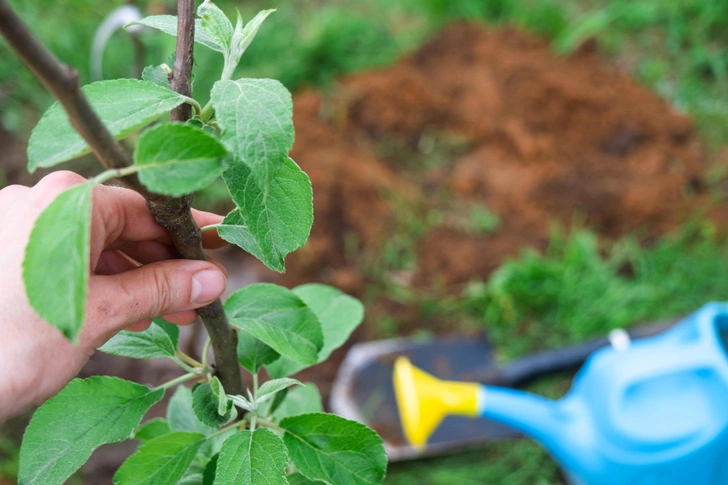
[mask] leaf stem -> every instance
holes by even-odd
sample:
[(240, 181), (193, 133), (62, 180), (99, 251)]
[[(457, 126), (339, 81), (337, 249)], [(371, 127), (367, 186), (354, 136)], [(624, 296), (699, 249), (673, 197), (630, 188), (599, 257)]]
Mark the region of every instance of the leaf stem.
[(220, 224), (210, 224), (212, 225), (205, 226), (200, 228), (200, 231), (203, 233), (213, 229), (216, 229), (222, 225)]
[(237, 64), (233, 61), (231, 56), (229, 52), (224, 54), (224, 65), (223, 70), (221, 76), (221, 80), (224, 81), (230, 80), (237, 66)]
[(255, 410), (252, 414), (250, 422), (250, 428), (251, 432), (255, 431), (257, 423), (258, 415), (258, 410), (259, 404), (257, 400), (257, 396), (259, 388), (259, 379), (258, 372), (254, 372), (256, 373), (252, 373), (253, 383), (253, 402)]
[(211, 346), (211, 339), (208, 337), (203, 348), (202, 358), (202, 362), (203, 366), (207, 367), (208, 365), (209, 353)]
[(196, 373), (194, 368), (190, 366), (177, 357), (171, 357), (171, 358), (176, 364), (189, 373)]
[(165, 383), (154, 388), (154, 390), (163, 389), (168, 389), (175, 386), (194, 379), (198, 379), (201, 377), (199, 373), (195, 372), (192, 372), (187, 374), (183, 375)]
[(208, 123), (214, 114), (215, 111), (212, 104), (212, 101), (210, 100), (201, 111), (200, 116), (203, 122), (204, 123)]
[(202, 109), (201, 105), (194, 98), (186, 96), (183, 96), (184, 101), (188, 104), (194, 108), (197, 115), (201, 115)]
[(199, 368), (203, 368), (207, 367), (207, 364), (202, 363), (198, 361), (190, 356), (179, 350), (176, 350), (176, 357), (193, 367)]
[(227, 426), (207, 436), (205, 439), (210, 439), (217, 436), (221, 435), (231, 430), (242, 429), (246, 428), (247, 422), (247, 416), (240, 421), (234, 422)]
[(259, 416), (258, 420), (258, 424), (262, 425), (263, 426), (275, 429), (280, 431), (287, 432), (287, 430), (281, 427), (277, 424), (267, 419), (261, 418)]
[(121, 178), (135, 173), (139, 171), (141, 167), (134, 165), (128, 167), (117, 169), (113, 169), (107, 170), (96, 176), (90, 179), (89, 178), (89, 182), (95, 184), (102, 184), (111, 179), (116, 178)]
[(222, 428), (215, 432), (205, 437), (207, 438), (204, 439), (208, 439), (208, 440), (221, 435), (232, 430), (234, 430), (238, 428), (239, 424), (237, 422), (230, 426), (229, 426)]

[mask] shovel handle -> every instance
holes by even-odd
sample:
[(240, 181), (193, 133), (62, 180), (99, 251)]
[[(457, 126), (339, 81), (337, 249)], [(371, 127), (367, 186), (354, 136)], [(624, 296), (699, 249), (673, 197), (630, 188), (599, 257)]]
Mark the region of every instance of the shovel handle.
[[(490, 369), (476, 376), (475, 380), (484, 384), (508, 387), (517, 387), (544, 376), (578, 369), (593, 352), (610, 345), (610, 341), (604, 337), (587, 341), (577, 345), (556, 350), (549, 350), (515, 360), (505, 366)], [(672, 327), (682, 319), (673, 319), (636, 327), (628, 331), (629, 336), (633, 340), (654, 336)]]

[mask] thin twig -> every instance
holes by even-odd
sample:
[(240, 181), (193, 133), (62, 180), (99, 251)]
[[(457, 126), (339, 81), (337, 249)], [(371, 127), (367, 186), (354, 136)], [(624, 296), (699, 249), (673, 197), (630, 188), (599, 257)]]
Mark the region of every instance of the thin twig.
[(175, 386), (194, 379), (200, 379), (202, 376), (196, 373), (189, 373), (184, 375), (183, 375), (176, 378), (160, 385), (154, 388), (154, 390), (163, 389), (168, 389)]
[[(70, 122), (87, 143), (102, 165), (108, 169), (125, 169), (134, 163), (131, 156), (106, 128), (80, 89), (77, 72), (62, 63), (36, 39), (24, 23), (11, 8), (6, 0), (0, 0), (0, 32), (17, 54), (56, 98), (67, 112)], [(128, 186), (144, 196), (157, 221), (169, 231), (179, 256), (186, 259), (206, 260), (202, 246), (200, 230), (191, 215), (190, 206), (191, 197), (172, 198), (149, 192), (138, 180), (133, 173), (120, 179)], [(211, 338), (216, 360), (217, 373), (227, 392), (240, 395), (245, 390), (236, 357), (237, 335), (228, 323), (221, 304), (218, 300), (212, 304), (198, 310)], [(191, 74), (194, 32), (194, 0), (178, 0), (179, 36), (172, 87), (185, 96), (191, 96)], [(174, 121), (186, 121), (191, 113), (191, 106), (185, 103), (171, 115)]]
[[(191, 75), (193, 64), (195, 25), (195, 0), (177, 0), (177, 29), (176, 52), (173, 74), (170, 80), (170, 88), (174, 91), (187, 97), (192, 97), (192, 84)], [(191, 107), (186, 104), (182, 104), (170, 113), (170, 120), (185, 122), (191, 118)]]
[(208, 366), (198, 361), (178, 349), (175, 354), (177, 358), (194, 367), (199, 368), (205, 368)]
[[(21, 59), (62, 105), (68, 114), (70, 122), (87, 143), (100, 162), (108, 169), (118, 169), (125, 168), (133, 164), (131, 156), (106, 128), (80, 89), (77, 71), (62, 63), (42, 44), (34, 36), (25, 24), (12, 9), (6, 0), (0, 0), (0, 32)], [(134, 174), (121, 179), (126, 185), (140, 193), (147, 199), (160, 200), (165, 197), (150, 192), (140, 183)]]

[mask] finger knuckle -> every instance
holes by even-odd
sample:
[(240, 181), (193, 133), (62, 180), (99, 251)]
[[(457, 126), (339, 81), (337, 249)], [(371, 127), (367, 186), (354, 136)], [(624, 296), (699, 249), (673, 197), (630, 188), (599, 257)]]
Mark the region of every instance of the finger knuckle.
[(0, 189), (0, 199), (6, 200), (10, 200), (15, 199), (19, 197), (30, 189), (24, 186), (13, 184)]
[(52, 173), (45, 177), (36, 187), (45, 186), (55, 187), (64, 189), (86, 182), (85, 178), (71, 171), (61, 170)]
[(0, 189), (0, 194), (13, 194), (23, 192), (29, 190), (28, 187), (16, 184), (12, 184)]
[(165, 271), (153, 271), (149, 289), (155, 297), (157, 301), (155, 307), (157, 310), (156, 314), (159, 315), (166, 313), (174, 309), (176, 298), (174, 291), (175, 286), (169, 273)]

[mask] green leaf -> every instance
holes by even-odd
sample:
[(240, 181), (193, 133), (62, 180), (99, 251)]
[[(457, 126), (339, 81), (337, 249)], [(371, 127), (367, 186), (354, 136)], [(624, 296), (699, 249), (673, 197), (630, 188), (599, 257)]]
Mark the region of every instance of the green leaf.
[(38, 315), (58, 329), (68, 338), (75, 341), (84, 321), (89, 277), (89, 263), (92, 184), (87, 183), (70, 188), (63, 192), (44, 210), (36, 221), (30, 236), (23, 263), (23, 278), (29, 302)]
[(320, 325), (315, 315), (298, 296), (289, 290), (273, 284), (260, 283), (250, 285), (235, 292), (225, 301), (224, 308), (231, 325), (252, 335), (271, 347), (280, 354), (300, 363), (314, 363), (323, 342)]
[(282, 390), (274, 395), (273, 399), (271, 399), (267, 408), (261, 413), (265, 416), (272, 416), (286, 398), (288, 394), (289, 390), (288, 388)]
[[(81, 89), (110, 133), (117, 139), (121, 139), (145, 126), (184, 102), (184, 98), (175, 92), (146, 81), (131, 79), (120, 79), (95, 82), (85, 86)], [(32, 132), (28, 147), (28, 169), (31, 173), (40, 167), (50, 167), (89, 152), (89, 147), (72, 126), (66, 113), (57, 101), (45, 113)]]
[(172, 430), (199, 433), (207, 435), (215, 431), (215, 428), (208, 426), (198, 419), (193, 409), (193, 404), (192, 391), (184, 386), (178, 386), (168, 405), (166, 417)]
[(219, 457), (214, 485), (287, 485), (284, 470), (288, 464), (288, 459), (286, 448), (280, 438), (270, 431), (264, 428), (259, 428), (253, 432), (247, 431), (242, 431), (233, 435), (224, 442)]
[(106, 353), (116, 355), (140, 359), (146, 359), (166, 357), (175, 357), (176, 349), (179, 336), (179, 327), (159, 318), (154, 320), (152, 324), (147, 330), (140, 332), (121, 331), (104, 344), (99, 350)]
[[(332, 287), (320, 284), (307, 284), (296, 288), (292, 291), (302, 299), (317, 316), (321, 324), (324, 337), (324, 345), (319, 353), (317, 363), (326, 361), (333, 351), (345, 343), (355, 328), (361, 324), (364, 316), (364, 308), (360, 301)], [(287, 376), (298, 372), (306, 367), (289, 359), (282, 358), (267, 366), (270, 375), (277, 378)]]
[(142, 441), (147, 441), (172, 432), (168, 422), (162, 418), (154, 418), (144, 423), (139, 427), (134, 435), (134, 438)]
[(176, 485), (202, 485), (204, 478), (204, 474), (211, 458), (206, 454), (205, 449), (211, 450), (208, 440), (208, 445), (203, 445), (190, 466)]
[(288, 475), (287, 477), (289, 485), (320, 485), (324, 482), (310, 480), (299, 473), (294, 473), (296, 474)]
[(130, 438), (146, 412), (163, 397), (164, 390), (152, 390), (144, 386), (115, 377), (99, 376), (83, 380), (75, 378), (57, 395), (49, 400), (37, 410), (25, 432), (20, 452), (19, 484), (62, 485), (89, 457), (94, 449), (104, 444), (121, 441)]
[(186, 124), (195, 128), (201, 130), (210, 135), (215, 135), (215, 130), (213, 126), (204, 123), (199, 116), (196, 116), (186, 121)]
[(193, 462), (190, 466), (186, 471), (183, 476), (175, 485), (200, 485), (203, 481), (203, 476), (205, 468), (205, 464), (199, 462), (199, 458), (202, 456), (198, 453), (197, 457), (193, 461)]
[(295, 379), (285, 378), (275, 379), (267, 381), (260, 386), (255, 396), (258, 403), (263, 402), (282, 390), (290, 387), (294, 385), (303, 385), (301, 382)]
[(285, 398), (278, 408), (273, 412), (272, 416), (274, 420), (278, 421), (291, 416), (313, 413), (319, 413), (323, 412), (322, 398), (315, 383), (307, 383), (303, 385), (289, 389)]
[(179, 196), (202, 189), (217, 178), (227, 167), (226, 162), (227, 150), (216, 138), (193, 126), (182, 124), (162, 124), (145, 131), (138, 141), (134, 155), (135, 165), (140, 166), (139, 180), (152, 191), (168, 195)]
[(236, 405), (248, 411), (253, 411), (256, 409), (249, 399), (241, 395), (232, 395), (231, 397), (235, 404)]
[(230, 402), (220, 381), (216, 376), (213, 376), (210, 381), (210, 386), (213, 393), (218, 400), (218, 409), (217, 411), (220, 416), (224, 416), (227, 412), (228, 405)]
[(289, 417), (281, 421), (280, 425), (285, 431), (284, 442), (289, 452), (291, 459), (301, 474), (312, 480), (320, 480), (332, 485), (374, 485), (382, 482), (386, 474), (387, 460), (381, 438), (374, 431), (359, 423), (331, 414), (318, 413)]
[(212, 37), (217, 44), (223, 47), (224, 52), (229, 50), (231, 41), (233, 34), (233, 27), (227, 16), (214, 4), (208, 0), (206, 0), (197, 8), (197, 14), (201, 19), (201, 25), (205, 32)]
[(331, 286), (313, 283), (296, 287), (292, 291), (303, 300), (306, 304), (318, 317), (324, 333), (324, 345), (319, 353), (319, 362), (326, 361), (333, 351), (345, 343), (355, 328), (360, 325), (364, 317), (364, 307), (360, 301)]
[(167, 321), (162, 318), (155, 318), (152, 323), (163, 329), (167, 333), (176, 349), (178, 347), (180, 331), (180, 327)]
[(218, 81), (214, 86), (211, 93), (211, 100), (215, 109), (216, 119), (222, 130), (222, 138), (235, 158), (241, 161), (252, 170), (256, 181), (263, 194), (267, 194), (276, 174), (284, 164), (294, 140), (294, 131), (292, 117), (292, 101), (290, 92), (279, 82), (271, 79), (242, 79), (235, 81)]
[(142, 80), (149, 82), (156, 85), (164, 88), (169, 89), (169, 78), (168, 73), (165, 69), (170, 69), (166, 64), (164, 69), (161, 65), (159, 66), (146, 66), (143, 70), (141, 76)]
[(260, 368), (275, 361), (280, 355), (270, 347), (251, 335), (245, 332), (240, 332), (238, 336), (237, 351), (238, 360), (241, 365), (253, 374), (257, 373)]
[[(177, 33), (177, 17), (169, 15), (152, 15), (144, 18), (138, 21), (132, 22), (126, 25), (125, 28), (132, 25), (142, 25), (159, 30), (165, 33), (176, 37)], [(225, 52), (225, 48), (216, 41), (204, 28), (200, 19), (195, 20), (195, 32), (194, 41), (215, 51), (221, 52)]]
[(236, 162), (222, 175), (238, 208), (229, 214), (218, 228), (219, 235), (227, 241), (237, 245), (255, 256), (271, 269), (280, 272), (285, 270), (285, 259), (286, 255), (304, 245), (309, 235), (313, 221), (313, 195), (309, 178), (291, 159), (286, 158), (270, 188), (267, 198), (257, 185), (249, 168), (242, 163)]
[(204, 435), (198, 433), (174, 432), (159, 437), (142, 444), (137, 451), (124, 462), (114, 475), (113, 479), (114, 485), (175, 485), (185, 474), (205, 440)]
[(209, 382), (194, 387), (192, 394), (192, 406), (195, 414), (201, 422), (213, 428), (217, 428), (229, 422), (237, 416), (237, 412), (233, 405), (232, 401), (224, 397), (225, 406), (224, 415), (219, 415), (218, 408), (219, 398), (214, 393)]
[(217, 464), (219, 457), (219, 453), (213, 456), (209, 461), (206, 466), (204, 470), (203, 475), (202, 485), (214, 485), (214, 481), (216, 476), (216, 472)]
[(243, 28), (242, 19), (238, 11), (236, 27), (232, 36), (231, 47), (231, 63), (236, 66), (247, 48), (253, 40), (265, 19), (271, 14), (277, 11), (277, 9), (262, 10)]

